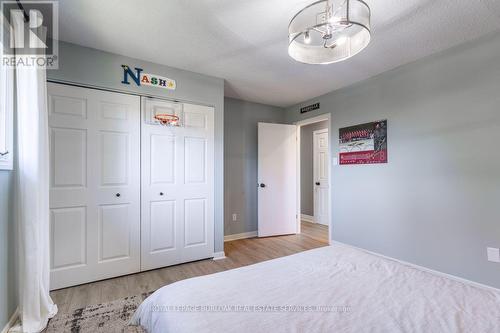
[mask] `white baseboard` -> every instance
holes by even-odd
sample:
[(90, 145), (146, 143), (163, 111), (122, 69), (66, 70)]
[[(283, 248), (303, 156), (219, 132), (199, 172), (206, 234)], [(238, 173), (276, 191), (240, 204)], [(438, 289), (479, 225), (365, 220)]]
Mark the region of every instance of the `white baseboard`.
[(1, 333), (6, 333), (8, 332), (10, 328), (12, 328), (17, 321), (17, 320), (19, 316), (19, 310), (17, 307), (16, 309), (10, 318), (8, 322), (4, 328), (2, 329)]
[(215, 252), (214, 255), (213, 260), (221, 260), (226, 258), (225, 253), (224, 251), (219, 251), (221, 252)]
[(315, 223), (315, 221), (314, 216), (307, 215), (305, 214), (301, 214), (301, 220), (305, 221), (306, 222)]
[(230, 241), (242, 239), (257, 237), (257, 231), (253, 231), (251, 232), (247, 232), (238, 234), (228, 235), (224, 236), (224, 241)]
[(500, 292), (500, 289), (490, 286), (486, 285), (463, 278), (453, 275), (439, 271), (415, 264), (401, 260), (378, 253), (374, 252), (361, 248), (355, 246), (332, 240), (331, 239), (330, 244), (339, 244), (353, 248), (374, 255), (390, 260), (394, 261), (407, 266), (423, 271), (439, 276), (453, 280), (476, 287), (497, 292)]

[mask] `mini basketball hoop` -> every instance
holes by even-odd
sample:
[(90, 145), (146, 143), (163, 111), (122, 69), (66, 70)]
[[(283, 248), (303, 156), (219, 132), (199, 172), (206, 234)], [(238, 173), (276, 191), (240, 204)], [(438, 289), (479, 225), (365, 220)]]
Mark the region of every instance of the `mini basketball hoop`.
[(158, 114), (154, 115), (154, 119), (161, 125), (166, 126), (179, 126), (179, 116), (173, 114), (169, 114), (163, 113), (162, 114)]

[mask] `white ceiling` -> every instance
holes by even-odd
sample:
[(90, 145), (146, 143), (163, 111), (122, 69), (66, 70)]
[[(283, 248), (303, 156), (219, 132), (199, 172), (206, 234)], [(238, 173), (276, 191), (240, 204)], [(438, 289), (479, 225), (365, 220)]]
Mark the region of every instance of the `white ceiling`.
[(60, 38), (65, 41), (226, 79), (225, 96), (285, 107), (352, 84), (404, 64), (500, 29), (500, 0), (366, 0), (372, 10), (372, 41), (366, 50), (345, 62), (329, 65), (305, 65), (293, 61), (287, 54), (287, 27), (290, 19), (297, 11), (314, 0), (79, 0), (60, 0)]

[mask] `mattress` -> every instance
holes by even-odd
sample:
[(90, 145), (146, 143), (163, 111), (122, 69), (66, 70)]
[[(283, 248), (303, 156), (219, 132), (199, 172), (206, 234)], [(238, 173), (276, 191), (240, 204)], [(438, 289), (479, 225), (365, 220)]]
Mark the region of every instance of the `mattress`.
[(344, 245), (333, 245), (215, 274), (188, 279), (161, 288), (144, 301), (133, 316), (131, 324), (143, 326), (148, 332), (177, 333), (210, 332), (236, 332), (240, 333), (275, 332), (437, 332), (500, 332), (500, 292), (495, 289), (483, 288), (438, 275)]

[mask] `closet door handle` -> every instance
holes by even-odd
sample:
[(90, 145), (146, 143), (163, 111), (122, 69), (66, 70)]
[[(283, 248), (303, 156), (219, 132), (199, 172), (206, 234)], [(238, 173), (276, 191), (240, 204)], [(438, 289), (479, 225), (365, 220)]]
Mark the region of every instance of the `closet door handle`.
[(159, 195), (162, 196), (165, 194), (162, 192), (160, 192)]
[(115, 193), (117, 194), (114, 196), (119, 197), (122, 195), (120, 193)]
[(263, 183), (261, 183), (260, 186), (261, 188), (265, 188), (267, 186)]
[(315, 185), (320, 186), (320, 182), (316, 182)]
[(4, 156), (10, 153), (8, 152), (10, 151), (6, 151), (4, 152), (0, 152), (0, 156)]

